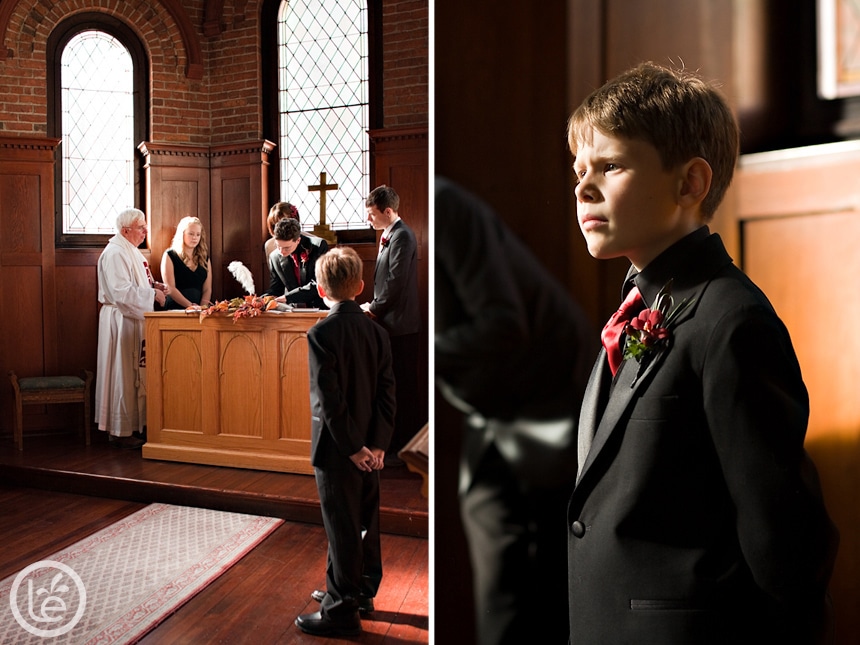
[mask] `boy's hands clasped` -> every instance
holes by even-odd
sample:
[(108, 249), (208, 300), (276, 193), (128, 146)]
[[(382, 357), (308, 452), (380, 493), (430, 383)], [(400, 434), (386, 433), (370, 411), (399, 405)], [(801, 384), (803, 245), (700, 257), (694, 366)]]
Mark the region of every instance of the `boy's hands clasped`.
[(360, 471), (370, 472), (374, 470), (381, 470), (384, 466), (384, 451), (378, 448), (370, 449), (365, 446), (358, 452), (350, 456), (351, 460)]

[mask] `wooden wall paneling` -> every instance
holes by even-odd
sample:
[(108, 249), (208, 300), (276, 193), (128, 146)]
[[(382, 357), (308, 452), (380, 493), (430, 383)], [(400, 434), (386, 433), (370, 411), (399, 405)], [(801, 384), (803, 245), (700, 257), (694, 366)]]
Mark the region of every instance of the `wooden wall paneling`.
[(88, 369), (95, 372), (97, 360), (99, 305), (98, 300), (98, 286), (97, 265), (102, 249), (59, 249), (57, 253), (56, 272), (57, 315), (58, 361), (58, 373), (75, 375), (82, 369)]
[(209, 164), (209, 148), (204, 146), (168, 145), (145, 142), (138, 146), (143, 155), (147, 189), (144, 210), (147, 214), (150, 224), (147, 240), (151, 268), (156, 279), (161, 279), (160, 270), (161, 258), (170, 245), (178, 222), (182, 217), (189, 215), (198, 216), (203, 221), (208, 240), (211, 233), (209, 213), (210, 187)]
[(737, 182), (738, 204), (737, 226), (742, 230), (743, 268), (764, 291), (788, 327), (809, 393), (810, 414), (806, 445), (819, 470), (828, 508), (841, 533), (841, 540), (831, 587), (836, 614), (836, 644), (856, 643), (860, 628), (860, 618), (853, 609), (860, 604), (860, 518), (857, 511), (856, 492), (860, 487), (860, 408), (856, 393), (860, 370), (856, 357), (860, 352), (860, 340), (854, 328), (860, 316), (860, 301), (851, 297), (860, 271), (860, 256), (856, 250), (860, 234), (860, 191), (855, 180), (860, 171), (860, 144), (853, 142), (744, 156)]
[[(21, 137), (0, 137), (0, 302), (4, 302), (0, 325), (0, 369), (5, 379), (5, 372), (12, 369), (20, 376), (34, 376), (57, 373), (57, 312), (54, 267), (54, 213), (53, 170), (57, 139)], [(52, 409), (50, 417), (44, 406), (26, 409), (26, 426), (51, 427), (63, 422), (57, 409)], [(6, 386), (0, 387), (0, 410), (3, 428), (11, 430), (13, 394), (6, 378)]]
[(240, 167), (232, 167), (224, 170), (216, 180), (215, 185), (218, 196), (216, 209), (221, 212), (220, 241), (219, 248), (222, 260), (219, 264), (222, 288), (222, 297), (227, 298), (246, 295), (247, 291), (228, 269), (229, 264), (234, 261), (241, 261), (254, 275), (255, 291), (261, 293), (265, 290), (266, 284), (260, 271), (254, 269), (252, 247), (260, 245), (252, 243), (252, 236), (248, 226), (251, 215), (248, 209), (248, 204), (251, 197), (251, 187), (246, 168)]
[[(447, 0), (434, 4), (435, 42), (435, 87), (434, 172), (454, 180), (487, 201), (525, 244), (538, 254), (541, 262), (565, 285), (570, 274), (570, 232), (577, 228), (569, 215), (570, 156), (565, 143), (565, 128), (569, 110), (567, 81), (568, 2), (545, 2), (537, 12), (531, 4), (509, 0), (458, 2)], [(583, 49), (583, 54), (599, 62), (601, 53)], [(586, 253), (581, 240), (576, 250)], [(599, 2), (589, 1), (597, 12)]]
[(274, 149), (274, 144), (265, 140), (215, 147), (211, 148), (211, 197), (212, 227), (213, 297), (221, 300), (246, 294), (227, 268), (231, 261), (241, 261), (254, 275), (255, 292), (263, 293), (268, 286), (269, 277), (263, 246), (268, 236), (265, 221), (269, 208), (265, 200), (268, 193), (268, 156)]

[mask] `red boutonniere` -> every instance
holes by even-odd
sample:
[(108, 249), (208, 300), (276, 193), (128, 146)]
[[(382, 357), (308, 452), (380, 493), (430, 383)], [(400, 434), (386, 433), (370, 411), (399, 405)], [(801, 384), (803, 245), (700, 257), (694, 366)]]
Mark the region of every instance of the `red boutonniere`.
[(672, 279), (659, 292), (652, 308), (643, 310), (640, 314), (629, 322), (625, 329), (626, 339), (623, 355), (624, 361), (632, 357), (641, 364), (643, 359), (655, 352), (664, 349), (668, 344), (672, 336), (671, 327), (680, 314), (692, 304), (694, 300), (685, 299), (676, 306), (671, 293)]
[(303, 267), (306, 263), (309, 257), (309, 253), (306, 249), (302, 249), (300, 253), (300, 259)]
[(384, 249), (389, 243), (389, 238), (383, 236), (380, 241), (382, 249), (383, 248)]

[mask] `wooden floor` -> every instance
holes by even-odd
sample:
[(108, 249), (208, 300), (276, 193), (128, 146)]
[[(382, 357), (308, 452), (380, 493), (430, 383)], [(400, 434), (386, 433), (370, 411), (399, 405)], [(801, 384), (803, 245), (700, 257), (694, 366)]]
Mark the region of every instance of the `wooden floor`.
[[(0, 437), (0, 480), (23, 486), (144, 502), (159, 502), (196, 506), (279, 517), (288, 520), (321, 524), (317, 489), (312, 476), (143, 459), (140, 451), (123, 450), (109, 445), (104, 433), (95, 431), (89, 447), (70, 434), (25, 437), (24, 451), (17, 451), (10, 437)], [(428, 499), (421, 493), (423, 478), (404, 467), (381, 470), (381, 523), (383, 532), (425, 538), (428, 534)]]
[(326, 540), (320, 521), (315, 485), (311, 476), (275, 473), (144, 460), (138, 451), (123, 451), (110, 446), (98, 432), (91, 447), (85, 447), (72, 436), (27, 437), (23, 453), (15, 450), (10, 439), (0, 438), (0, 539), (5, 546), (0, 552), (0, 580), (155, 501), (282, 517), (287, 521), (224, 574), (139, 641), (145, 645), (170, 644), (251, 643), (255, 644), (359, 642), (385, 645), (429, 642), (429, 606), (427, 500), (421, 493), (422, 478), (401, 467), (382, 471), (383, 552), (384, 576), (374, 612), (362, 621), (363, 635), (347, 639), (327, 639), (305, 635), (292, 624), (297, 614), (315, 611), (318, 605), (308, 597), (313, 589), (324, 587)]

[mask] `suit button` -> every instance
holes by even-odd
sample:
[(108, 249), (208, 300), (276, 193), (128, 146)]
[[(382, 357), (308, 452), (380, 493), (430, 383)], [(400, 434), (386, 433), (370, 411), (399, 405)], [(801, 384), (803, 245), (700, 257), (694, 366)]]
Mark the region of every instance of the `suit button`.
[(584, 537), (586, 532), (586, 528), (584, 524), (580, 521), (574, 521), (571, 526), (571, 530), (574, 536), (580, 538)]

